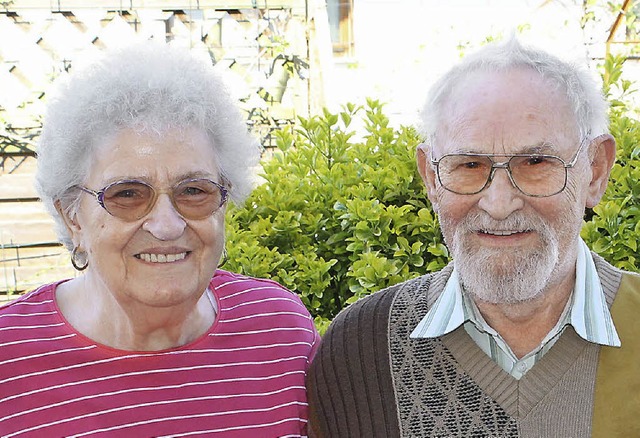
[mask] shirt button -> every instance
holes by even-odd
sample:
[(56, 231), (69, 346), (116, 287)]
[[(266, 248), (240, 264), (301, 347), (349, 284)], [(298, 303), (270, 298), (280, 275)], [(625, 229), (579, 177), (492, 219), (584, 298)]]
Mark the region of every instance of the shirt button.
[(522, 362), (517, 364), (517, 370), (522, 373), (523, 373), (527, 371), (527, 367), (526, 363)]

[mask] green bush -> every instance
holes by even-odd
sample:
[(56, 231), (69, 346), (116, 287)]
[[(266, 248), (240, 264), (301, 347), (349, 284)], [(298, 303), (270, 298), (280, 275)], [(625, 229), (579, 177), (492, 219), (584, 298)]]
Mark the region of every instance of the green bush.
[[(301, 119), (297, 129), (284, 129), (277, 134), (277, 152), (263, 164), (265, 182), (254, 191), (243, 208), (230, 208), (227, 222), (228, 260), (224, 268), (249, 275), (272, 278), (299, 294), (321, 329), (348, 303), (379, 289), (442, 267), (448, 262), (448, 255), (415, 165), (415, 147), (420, 141), (417, 133), (409, 127), (391, 128), (379, 101), (369, 100), (363, 109), (349, 104), (338, 115), (325, 111), (323, 116)], [(352, 124), (363, 123), (366, 134), (358, 140)]]
[(611, 179), (602, 201), (588, 214), (582, 232), (582, 236), (590, 247), (616, 266), (631, 271), (640, 271), (640, 254), (638, 249), (640, 240), (640, 124), (637, 113), (627, 105), (629, 98), (635, 91), (632, 82), (622, 79), (622, 68), (625, 61), (624, 57), (608, 56), (604, 63), (604, 90), (611, 104), (610, 113), (610, 129), (617, 142), (617, 152), (616, 163), (612, 170)]

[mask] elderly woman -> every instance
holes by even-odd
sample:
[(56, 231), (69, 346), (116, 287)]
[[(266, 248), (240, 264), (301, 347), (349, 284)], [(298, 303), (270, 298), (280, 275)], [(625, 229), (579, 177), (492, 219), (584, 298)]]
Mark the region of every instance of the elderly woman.
[(224, 248), (224, 217), (227, 200), (241, 201), (251, 190), (251, 171), (259, 150), (211, 66), (186, 51), (149, 43), (119, 50), (69, 78), (49, 104), (38, 151), (37, 185), (43, 201), (55, 218), (59, 239), (70, 249), (73, 265), (83, 273), (75, 278), (46, 285), (0, 309), (0, 436), (249, 436), (270, 437), (306, 435), (307, 405), (304, 384), (305, 373), (319, 341), (312, 319), (297, 296), (275, 283), (217, 270)]

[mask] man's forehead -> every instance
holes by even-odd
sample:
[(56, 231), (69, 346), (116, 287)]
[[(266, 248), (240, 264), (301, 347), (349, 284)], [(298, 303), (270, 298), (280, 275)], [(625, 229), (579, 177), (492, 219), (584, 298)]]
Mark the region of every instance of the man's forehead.
[(441, 108), (436, 135), (438, 148), (446, 146), (445, 153), (464, 152), (499, 153), (551, 153), (556, 151), (568, 141), (572, 142), (577, 131), (574, 114), (565, 95), (552, 86), (536, 72), (521, 67), (495, 73), (478, 71), (470, 73), (466, 78), (459, 82), (460, 86), (450, 92)]
[(576, 142), (580, 140), (577, 126), (570, 123), (558, 123), (539, 121), (532, 123), (518, 123), (508, 124), (498, 127), (492, 127), (486, 123), (463, 122), (455, 121), (436, 132), (436, 135), (432, 137), (430, 143), (434, 149), (443, 153), (472, 153), (511, 154), (562, 154), (565, 149), (572, 149)]
[(444, 90), (440, 98), (440, 112), (454, 112), (457, 107), (467, 107), (475, 103), (479, 105), (494, 101), (503, 102), (538, 101), (544, 106), (562, 107), (573, 114), (573, 110), (565, 89), (561, 85), (532, 69), (523, 67), (512, 67), (504, 70), (494, 71), (475, 70), (467, 73), (452, 83), (450, 89)]

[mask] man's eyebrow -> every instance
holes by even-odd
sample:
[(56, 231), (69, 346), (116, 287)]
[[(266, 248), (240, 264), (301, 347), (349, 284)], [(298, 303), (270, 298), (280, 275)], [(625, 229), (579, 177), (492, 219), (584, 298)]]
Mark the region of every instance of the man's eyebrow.
[(545, 141), (540, 143), (524, 147), (516, 153), (523, 154), (553, 154), (557, 152), (557, 147), (551, 142)]
[(517, 154), (531, 154), (542, 155), (540, 154), (548, 155), (557, 153), (557, 149), (554, 143), (545, 141), (536, 144), (526, 145), (521, 147), (509, 153), (490, 153), (482, 152), (474, 148), (465, 148), (464, 146), (458, 147), (447, 153), (450, 154), (462, 154), (483, 155), (506, 156)]

